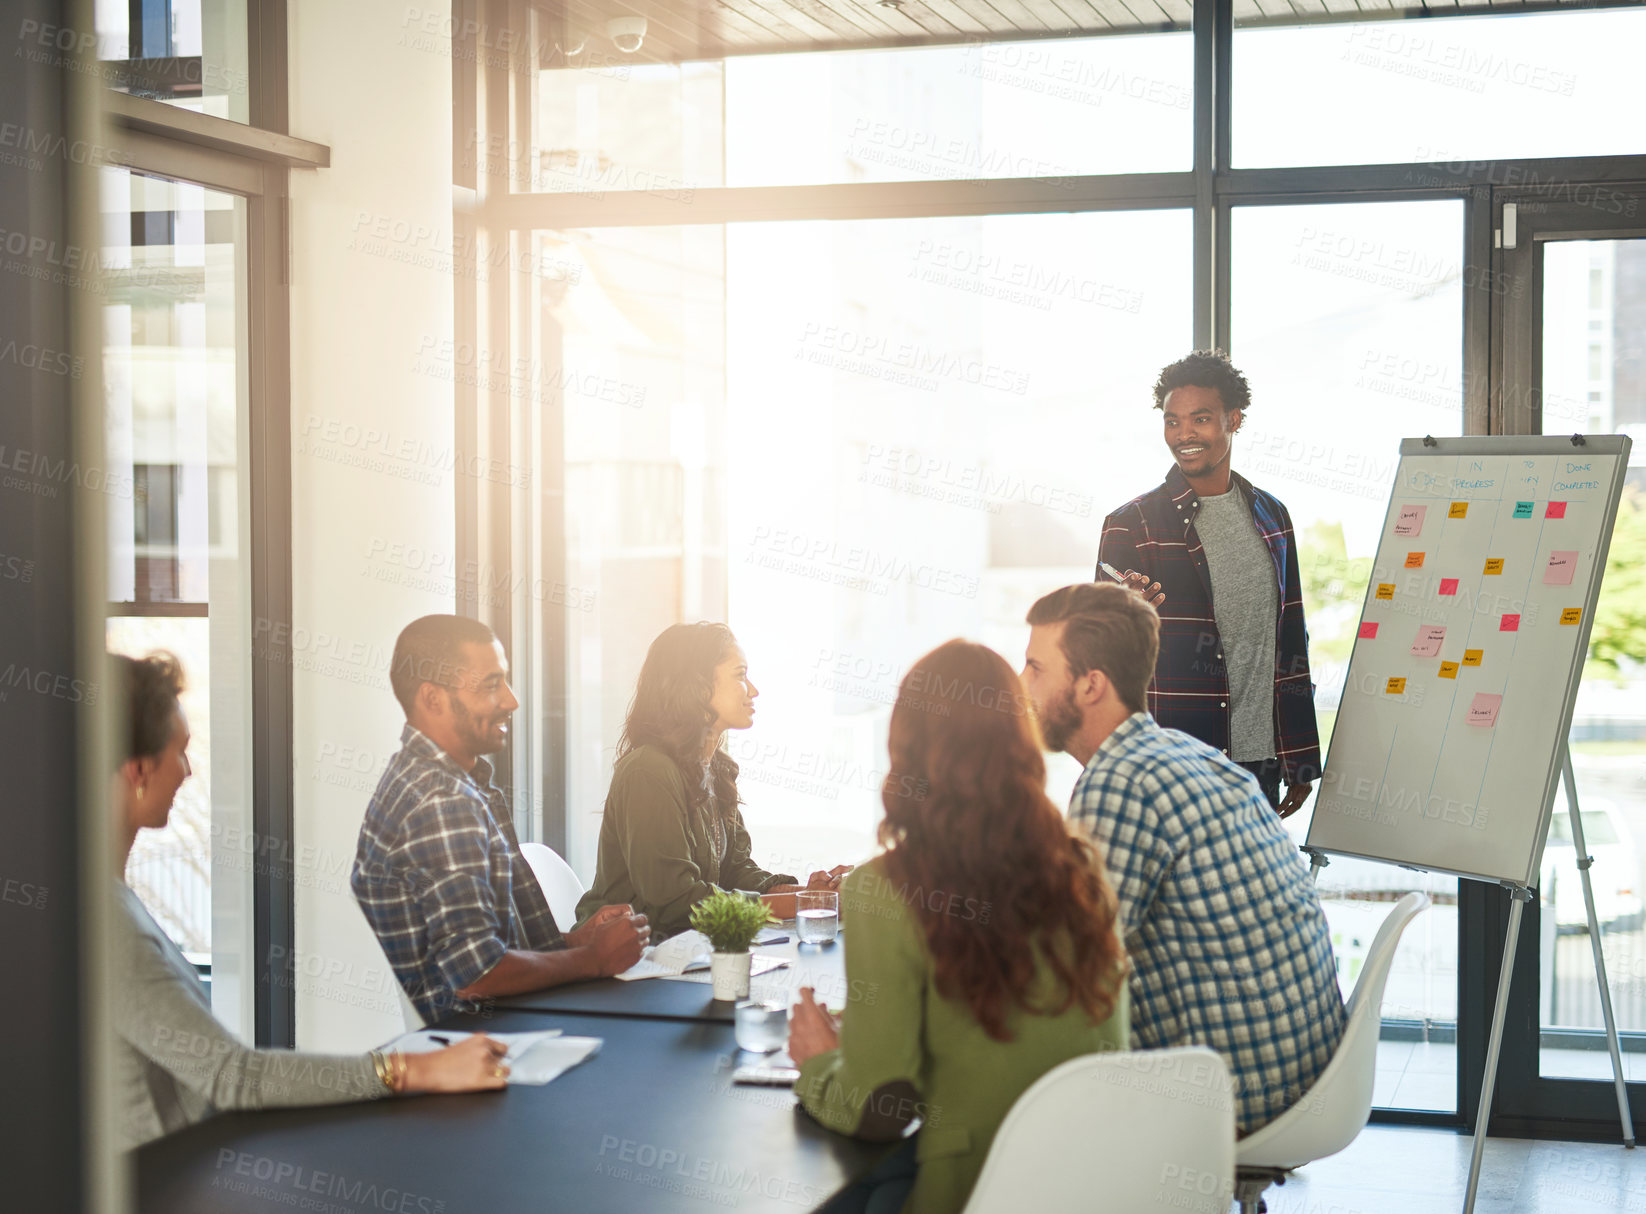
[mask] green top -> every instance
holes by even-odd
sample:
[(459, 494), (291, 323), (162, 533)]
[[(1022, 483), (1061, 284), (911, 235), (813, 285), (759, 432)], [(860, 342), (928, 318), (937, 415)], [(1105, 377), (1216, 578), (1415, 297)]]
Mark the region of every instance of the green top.
[(626, 903), (648, 918), (655, 939), (688, 930), (691, 907), (718, 889), (766, 891), (777, 884), (799, 884), (795, 876), (767, 872), (752, 861), (750, 839), (736, 805), (725, 808), (723, 829), (717, 831), (713, 798), (696, 809), (688, 809), (685, 781), (676, 763), (660, 748), (644, 744), (616, 762), (600, 831), (594, 883), (578, 902), (576, 914), (580, 924), (602, 906)]
[[(1059, 1016), (1035, 1015), (1016, 1007), (1007, 1014), (1008, 1043), (990, 1038), (964, 1002), (944, 998), (936, 991), (934, 966), (919, 919), (908, 907), (929, 895), (889, 881), (883, 856), (857, 869), (842, 883), (841, 912), (846, 934), (846, 1009), (841, 1019), (840, 1047), (807, 1060), (795, 1089), (806, 1109), (827, 1127), (845, 1134), (864, 1133), (880, 1115), (919, 1115), (923, 1122), (917, 1141), (918, 1177), (903, 1214), (961, 1210), (969, 1197), (1000, 1124), (1018, 1097), (1042, 1075), (1077, 1055), (1128, 1048), (1129, 1008), (1123, 982), (1113, 1014), (1095, 1026), (1077, 1002)], [(930, 891), (952, 913), (986, 923), (988, 906)], [(1057, 982), (1042, 958), (1029, 993), (1031, 1002), (1047, 1004)]]

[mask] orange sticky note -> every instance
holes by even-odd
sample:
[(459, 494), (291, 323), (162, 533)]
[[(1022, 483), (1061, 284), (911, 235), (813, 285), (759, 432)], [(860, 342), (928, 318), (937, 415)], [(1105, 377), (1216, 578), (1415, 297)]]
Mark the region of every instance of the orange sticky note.
[(1463, 666), (1478, 667), (1482, 665), (1483, 655), (1483, 649), (1466, 649), (1462, 663)]
[(1449, 679), (1456, 679), (1459, 669), (1458, 663), (1454, 662), (1442, 662), (1439, 671), (1439, 677)]
[(1582, 616), (1582, 608), (1578, 607), (1567, 608), (1562, 610), (1559, 623), (1563, 625), (1574, 625), (1580, 623)]
[(1388, 601), (1393, 599), (1396, 587), (1394, 583), (1379, 583), (1377, 587), (1374, 597), (1379, 600), (1383, 600)]
[(1490, 558), (1486, 560), (1484, 568), (1484, 574), (1489, 575), (1502, 575), (1504, 564), (1504, 558)]
[(1409, 552), (1406, 558), (1404, 567), (1409, 568), (1419, 568), (1423, 566), (1425, 555), (1423, 552)]
[(1468, 503), (1464, 501), (1451, 502), (1448, 513), (1448, 517), (1454, 519), (1461, 519), (1466, 517), (1468, 508)]
[(1392, 677), (1387, 680), (1386, 689), (1386, 694), (1398, 694), (1403, 693), (1406, 681), (1404, 677)]

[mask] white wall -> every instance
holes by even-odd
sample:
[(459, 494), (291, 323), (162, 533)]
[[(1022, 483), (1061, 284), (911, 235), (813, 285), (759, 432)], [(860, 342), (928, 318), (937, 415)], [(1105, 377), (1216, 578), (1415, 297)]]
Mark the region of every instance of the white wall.
[(293, 607), (297, 998), (297, 1041), (303, 1048), (353, 1050), (380, 1042), (400, 1029), (397, 987), (347, 884), (366, 801), (398, 739), (403, 717), (386, 684), (389, 655), (400, 627), (422, 613), (453, 610), (449, 577), (429, 572), (430, 555), (449, 562), (454, 549), (451, 382), (426, 373), (418, 347), (452, 334), (451, 67), (446, 39), (406, 26), (408, 13), (439, 11), (440, 0), (409, 8), (403, 0), (294, 0), (290, 7), (290, 131), (331, 146), (331, 167), (292, 174)]

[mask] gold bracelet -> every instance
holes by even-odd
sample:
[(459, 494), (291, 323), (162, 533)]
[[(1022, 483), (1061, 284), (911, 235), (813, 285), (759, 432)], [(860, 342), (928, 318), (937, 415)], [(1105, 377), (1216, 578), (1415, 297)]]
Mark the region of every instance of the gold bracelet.
[(390, 1056), (395, 1066), (395, 1077), (394, 1092), (403, 1093), (406, 1089), (409, 1070), (409, 1065), (403, 1052), (397, 1051)]
[(381, 1084), (392, 1093), (394, 1090), (388, 1063), (386, 1058), (381, 1050), (370, 1050), (369, 1054), (376, 1076)]

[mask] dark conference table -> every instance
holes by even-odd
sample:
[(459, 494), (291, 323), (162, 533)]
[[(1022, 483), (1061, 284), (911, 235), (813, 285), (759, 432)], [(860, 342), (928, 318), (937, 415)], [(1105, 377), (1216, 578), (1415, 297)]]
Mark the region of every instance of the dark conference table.
[[(731, 1085), (733, 1066), (757, 1060), (736, 1050), (727, 1004), (715, 1005), (706, 986), (650, 978), (635, 983), (590, 983), (563, 989), (570, 1001), (618, 1006), (625, 994), (662, 1012), (636, 1012), (632, 1006), (602, 1014), (500, 1006), (483, 1016), (454, 1016), (441, 1027), (506, 1032), (549, 1028), (605, 1039), (600, 1053), (544, 1086), (516, 1085), (498, 1093), (415, 1097), (327, 1107), (222, 1115), (144, 1147), (137, 1153), (137, 1206), (149, 1214), (301, 1210), (330, 1214), (502, 1214), (514, 1211), (810, 1210), (877, 1162), (888, 1148), (831, 1134), (801, 1112), (789, 1090)], [(808, 965), (821, 982), (828, 972), (844, 973), (838, 944)]]

